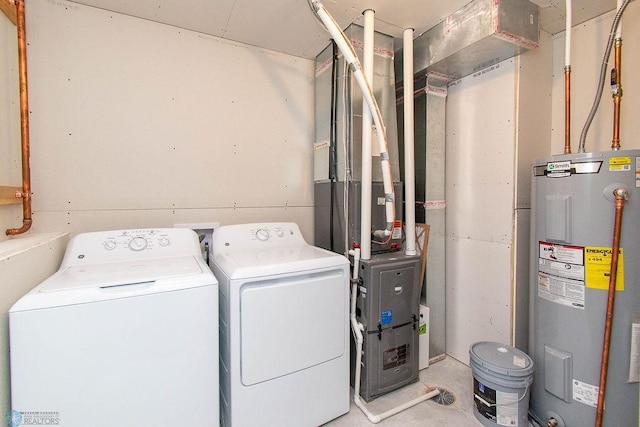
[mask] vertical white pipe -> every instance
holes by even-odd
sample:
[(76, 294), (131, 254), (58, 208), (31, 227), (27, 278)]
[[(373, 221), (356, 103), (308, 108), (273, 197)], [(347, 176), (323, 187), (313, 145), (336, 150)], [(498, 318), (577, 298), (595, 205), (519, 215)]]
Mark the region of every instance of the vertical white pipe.
[[(362, 166), (361, 181), (361, 228), (360, 233), (361, 259), (368, 260), (371, 258), (371, 214), (372, 192), (372, 151), (371, 147), (372, 137), (372, 112), (368, 106), (367, 103), (363, 102), (362, 123), (361, 162)], [(373, 83), (374, 36), (374, 11), (370, 9), (363, 11), (364, 17), (364, 40), (363, 71), (367, 81), (372, 87)]]
[(405, 253), (408, 255), (416, 255), (415, 213), (415, 172), (414, 161), (415, 157), (414, 150), (414, 98), (413, 94), (414, 90), (413, 69), (413, 29), (409, 28), (404, 30), (403, 37), (403, 74), (404, 96), (404, 140), (405, 188), (405, 216), (406, 234)]
[(571, 58), (571, 39), (572, 17), (572, 0), (566, 0), (566, 9), (565, 32), (565, 67), (570, 66)]
[[(621, 19), (617, 26), (615, 39), (621, 39), (622, 37), (622, 21)], [(616, 12), (617, 11), (619, 11), (623, 4), (624, 0), (617, 0)]]

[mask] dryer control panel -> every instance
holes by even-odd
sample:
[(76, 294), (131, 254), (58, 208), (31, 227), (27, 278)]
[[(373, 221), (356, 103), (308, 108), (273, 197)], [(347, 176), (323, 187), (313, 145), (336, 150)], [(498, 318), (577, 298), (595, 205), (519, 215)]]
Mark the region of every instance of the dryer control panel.
[(243, 224), (220, 227), (214, 234), (213, 239), (213, 252), (216, 253), (220, 251), (231, 252), (246, 250), (262, 249), (266, 247), (281, 247), (295, 245), (307, 245), (296, 223), (255, 223), (253, 224)]

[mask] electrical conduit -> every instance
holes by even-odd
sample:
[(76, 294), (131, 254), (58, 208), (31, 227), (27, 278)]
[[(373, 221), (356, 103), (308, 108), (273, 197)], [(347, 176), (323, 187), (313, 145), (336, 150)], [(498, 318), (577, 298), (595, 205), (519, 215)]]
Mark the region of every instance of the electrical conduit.
[(606, 72), (608, 64), (608, 60), (612, 49), (620, 21), (625, 10), (631, 0), (624, 0), (619, 6), (613, 21), (612, 26), (601, 65), (600, 75), (598, 81), (599, 82), (593, 104), (583, 127), (580, 138), (579, 147), (579, 153), (585, 153), (586, 139), (589, 129), (597, 111), (604, 87), (606, 76)]
[[(621, 67), (622, 45), (622, 22), (620, 22), (616, 28), (614, 55), (614, 68), (612, 69), (611, 80), (611, 86), (614, 112), (613, 113), (613, 136), (611, 149), (615, 151), (620, 150), (620, 137), (619, 133), (620, 129), (620, 121), (621, 101), (623, 93), (622, 88)], [(617, 0), (617, 10), (619, 11), (622, 5), (622, 0)]]

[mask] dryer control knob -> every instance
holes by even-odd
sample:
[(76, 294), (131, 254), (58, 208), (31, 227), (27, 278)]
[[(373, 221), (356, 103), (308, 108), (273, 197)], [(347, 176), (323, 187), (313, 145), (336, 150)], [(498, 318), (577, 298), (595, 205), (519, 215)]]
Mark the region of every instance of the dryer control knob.
[(168, 238), (164, 237), (163, 237), (159, 239), (159, 242), (160, 246), (169, 246), (170, 244), (170, 240)]
[(104, 248), (107, 250), (112, 250), (116, 248), (116, 242), (112, 240), (106, 240), (103, 244)]

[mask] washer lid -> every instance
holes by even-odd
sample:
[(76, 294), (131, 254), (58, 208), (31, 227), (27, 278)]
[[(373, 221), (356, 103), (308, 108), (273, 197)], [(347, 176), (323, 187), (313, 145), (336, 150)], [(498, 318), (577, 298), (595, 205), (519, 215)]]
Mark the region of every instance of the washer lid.
[(125, 261), (110, 263), (79, 265), (72, 265), (56, 273), (40, 285), (38, 291), (43, 292), (52, 292), (86, 288), (104, 288), (148, 282), (169, 278), (202, 274), (203, 270), (193, 256), (181, 256), (177, 257)]

